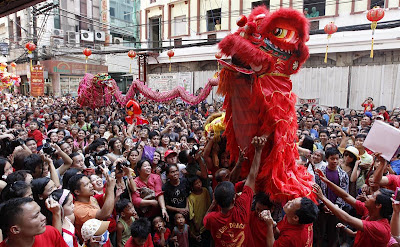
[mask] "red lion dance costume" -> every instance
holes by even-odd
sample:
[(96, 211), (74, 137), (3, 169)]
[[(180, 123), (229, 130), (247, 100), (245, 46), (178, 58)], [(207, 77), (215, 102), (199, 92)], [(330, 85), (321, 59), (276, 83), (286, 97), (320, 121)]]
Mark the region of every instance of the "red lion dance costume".
[(246, 155), (251, 160), (243, 165), (242, 175), (248, 174), (254, 154), (254, 148), (251, 144), (252, 137), (257, 136), (269, 135), (268, 141), (263, 150), (260, 169), (256, 184), (256, 190), (268, 193), (273, 200), (283, 202), (301, 196), (314, 197), (311, 192), (312, 178), (307, 172), (305, 167), (296, 164), (298, 153), (296, 143), (297, 118), (295, 108), (296, 96), (292, 91), (292, 83), (289, 75), (296, 73), (309, 56), (308, 48), (305, 44), (308, 39), (309, 23), (301, 12), (291, 9), (280, 9), (270, 14), (265, 7), (258, 7), (253, 10), (248, 19), (244, 17), (238, 21), (239, 29), (236, 33), (227, 36), (219, 44), (222, 53), (232, 57), (232, 65), (220, 60), (218, 61), (225, 66), (220, 73), (219, 93), (225, 96), (224, 107), (226, 111), (225, 122), (226, 126), (227, 148), (231, 155), (231, 160), (237, 160), (239, 153), (239, 147), (246, 150)]

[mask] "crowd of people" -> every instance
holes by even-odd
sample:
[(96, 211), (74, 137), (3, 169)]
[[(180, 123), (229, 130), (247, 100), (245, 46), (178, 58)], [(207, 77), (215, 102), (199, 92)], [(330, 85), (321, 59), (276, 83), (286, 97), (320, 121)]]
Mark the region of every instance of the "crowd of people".
[(205, 128), (212, 118), (223, 112), (222, 102), (207, 103), (191, 106), (175, 100), (159, 104), (139, 96), (135, 100), (141, 105), (142, 115), (149, 123), (141, 125), (129, 124), (125, 121), (126, 110), (117, 103), (95, 109), (80, 107), (72, 96), (31, 98), (27, 96), (2, 94), (0, 109), (0, 202), (1, 246), (67, 246), (71, 247), (124, 246), (316, 246), (400, 246), (400, 203), (394, 195), (400, 184), (400, 159), (398, 155), (388, 162), (378, 153), (373, 153), (362, 145), (374, 121), (383, 121), (399, 129), (400, 108), (387, 111), (385, 106), (375, 107), (371, 97), (362, 102), (363, 111), (339, 108), (302, 105), (298, 110), (297, 148), (299, 153), (298, 166), (305, 166), (313, 178), (313, 194), (284, 202), (271, 201), (266, 193), (254, 190), (260, 164), (260, 157), (268, 136), (253, 137), (251, 145), (256, 148), (249, 174), (241, 174), (241, 165), (248, 157), (242, 151), (238, 160), (231, 160), (227, 151), (225, 138)]

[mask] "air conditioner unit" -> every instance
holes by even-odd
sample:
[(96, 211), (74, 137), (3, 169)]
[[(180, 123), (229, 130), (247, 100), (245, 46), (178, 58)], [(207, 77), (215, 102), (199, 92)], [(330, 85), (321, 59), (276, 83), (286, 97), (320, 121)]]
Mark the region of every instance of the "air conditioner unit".
[(64, 31), (60, 29), (53, 29), (52, 32), (52, 36), (55, 37), (63, 37), (64, 35)]
[(53, 38), (52, 41), (52, 46), (55, 48), (59, 48), (63, 46), (64, 44), (64, 39), (57, 38)]
[(124, 42), (123, 38), (115, 37), (113, 39), (113, 44), (119, 46), (123, 46), (123, 42)]
[(79, 33), (77, 33), (73, 31), (68, 31), (67, 34), (67, 43), (73, 45), (77, 44), (78, 42), (79, 44)]
[(94, 42), (94, 35), (92, 31), (81, 30), (81, 32), (80, 30), (81, 34), (80, 36), (82, 41), (93, 42)]
[(95, 37), (95, 39), (96, 41), (105, 42), (106, 37), (105, 32), (101, 31), (95, 31), (94, 35)]
[(94, 47), (95, 50), (101, 50), (102, 48), (103, 47), (99, 44), (95, 44)]

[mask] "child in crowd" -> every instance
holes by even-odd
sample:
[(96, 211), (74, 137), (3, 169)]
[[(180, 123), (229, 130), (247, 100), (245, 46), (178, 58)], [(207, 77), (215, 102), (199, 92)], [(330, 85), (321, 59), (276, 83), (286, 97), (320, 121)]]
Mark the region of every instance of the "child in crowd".
[(175, 216), (175, 227), (174, 227), (171, 239), (175, 239), (175, 246), (184, 247), (189, 247), (189, 238), (188, 240), (189, 227), (186, 223), (185, 217), (180, 213), (176, 213)]
[(211, 200), (210, 195), (207, 189), (202, 186), (202, 182), (200, 178), (196, 176), (191, 179), (192, 183), (191, 182), (192, 191), (188, 198), (190, 226), (189, 230), (190, 232), (190, 246), (201, 246), (201, 242), (205, 242), (209, 243), (210, 237), (209, 231), (206, 230), (203, 224), (203, 219), (208, 209), (211, 204)]
[(166, 224), (162, 218), (163, 217), (158, 216), (153, 219), (153, 228), (155, 232), (153, 239), (154, 245), (157, 246), (162, 246), (160, 247), (168, 246), (168, 241), (171, 234), (171, 232), (169, 228), (166, 228)]
[(43, 143), (43, 135), (41, 131), (39, 129), (39, 122), (36, 120), (32, 120), (29, 125), (30, 132), (29, 130), (28, 135), (28, 137), (34, 138), (37, 144), (38, 150), (42, 147)]
[(126, 243), (128, 240), (130, 236), (130, 226), (138, 217), (135, 209), (133, 205), (127, 198), (121, 200), (116, 203), (116, 210), (120, 217), (117, 224), (117, 246), (119, 247), (123, 247)]
[(125, 245), (125, 247), (154, 247), (152, 239), (150, 232), (151, 232), (151, 225), (149, 221), (145, 218), (141, 218), (135, 221), (134, 221), (130, 227), (131, 233), (131, 238), (129, 238)]
[(74, 209), (73, 198), (73, 197), (70, 191), (66, 189), (59, 189), (57, 190), (56, 190), (51, 193), (51, 197), (63, 208), (63, 214), (64, 218), (62, 220), (62, 235), (64, 240), (67, 244), (70, 247), (79, 247), (78, 243), (77, 238), (75, 234), (75, 228), (74, 224), (75, 218), (73, 210)]

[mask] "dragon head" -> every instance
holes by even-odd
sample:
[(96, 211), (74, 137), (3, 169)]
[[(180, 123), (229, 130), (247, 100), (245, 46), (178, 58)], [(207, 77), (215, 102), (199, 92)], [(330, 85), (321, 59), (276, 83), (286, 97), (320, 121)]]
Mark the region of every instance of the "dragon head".
[(309, 23), (304, 14), (296, 10), (282, 8), (272, 13), (266, 18), (263, 21), (260, 26), (260, 32), (264, 39), (260, 48), (264, 51), (285, 60), (289, 59), (294, 54), (300, 57), (305, 56), (305, 60), (308, 56), (308, 50), (304, 52), (305, 44), (309, 38)]

